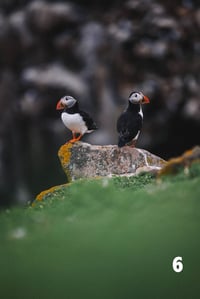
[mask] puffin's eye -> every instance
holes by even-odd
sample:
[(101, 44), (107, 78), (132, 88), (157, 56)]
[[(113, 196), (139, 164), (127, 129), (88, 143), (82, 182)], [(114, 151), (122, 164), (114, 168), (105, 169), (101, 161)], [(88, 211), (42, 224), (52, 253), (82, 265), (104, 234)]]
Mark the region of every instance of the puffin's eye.
[(136, 93), (135, 95), (136, 99), (138, 95)]

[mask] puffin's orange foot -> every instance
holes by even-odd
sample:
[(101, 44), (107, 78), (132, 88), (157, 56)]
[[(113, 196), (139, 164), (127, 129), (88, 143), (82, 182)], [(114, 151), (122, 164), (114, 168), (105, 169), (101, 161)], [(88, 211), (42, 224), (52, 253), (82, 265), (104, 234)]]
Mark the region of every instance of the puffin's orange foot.
[(77, 137), (76, 138), (75, 134), (73, 134), (73, 138), (70, 140), (69, 141), (70, 143), (74, 143), (80, 140), (82, 136), (81, 134)]
[(76, 139), (78, 138), (74, 138), (70, 140), (67, 142), (74, 143), (79, 140)]

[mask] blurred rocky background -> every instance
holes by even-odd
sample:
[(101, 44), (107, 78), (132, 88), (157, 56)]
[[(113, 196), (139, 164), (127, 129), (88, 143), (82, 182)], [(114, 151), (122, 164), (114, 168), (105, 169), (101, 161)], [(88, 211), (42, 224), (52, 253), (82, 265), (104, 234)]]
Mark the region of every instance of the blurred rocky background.
[(1, 0), (0, 5), (0, 192), (1, 204), (16, 203), (24, 203), (33, 199), (37, 193), (53, 185), (66, 181), (61, 169), (57, 155), (58, 148), (71, 136), (60, 120), (60, 112), (55, 110), (55, 105), (61, 96), (69, 94), (80, 100), (82, 108), (91, 113), (100, 130), (82, 139), (95, 144), (116, 144), (117, 138), (115, 127), (116, 119), (126, 105), (129, 94), (134, 90), (140, 90), (150, 98), (151, 104), (145, 106), (144, 117), (144, 127), (137, 146), (148, 150), (166, 159), (180, 154), (200, 142), (200, 6), (198, 0), (176, 0), (172, 1), (156, 0), (100, 1), (96, 0), (56, 1)]

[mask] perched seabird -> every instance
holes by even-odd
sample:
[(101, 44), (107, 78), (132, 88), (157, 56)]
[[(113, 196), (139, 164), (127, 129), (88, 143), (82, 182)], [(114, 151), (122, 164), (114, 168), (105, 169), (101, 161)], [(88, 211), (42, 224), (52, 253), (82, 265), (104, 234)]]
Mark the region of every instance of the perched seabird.
[(117, 121), (117, 130), (119, 134), (118, 145), (120, 147), (122, 147), (126, 145), (135, 146), (137, 140), (140, 133), (142, 127), (143, 119), (142, 104), (145, 104), (150, 103), (150, 99), (141, 92), (137, 92), (135, 91), (130, 94), (128, 101), (128, 106), (126, 110), (120, 115)]
[[(81, 139), (82, 136), (86, 133), (90, 133), (95, 130), (97, 129), (97, 127), (95, 123), (88, 113), (85, 112), (79, 109), (79, 104), (77, 100), (71, 96), (64, 96), (59, 100), (57, 104), (56, 109), (59, 110), (63, 109), (61, 116), (63, 123), (68, 129), (72, 131), (72, 134), (73, 138), (68, 142), (75, 142)], [(75, 135), (80, 134), (77, 136)]]

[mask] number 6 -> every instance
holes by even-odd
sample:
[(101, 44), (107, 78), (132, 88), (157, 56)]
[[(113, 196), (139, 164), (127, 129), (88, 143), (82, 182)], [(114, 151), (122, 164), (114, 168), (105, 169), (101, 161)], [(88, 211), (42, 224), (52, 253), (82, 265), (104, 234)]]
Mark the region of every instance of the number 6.
[(184, 269), (183, 268), (182, 257), (178, 257), (180, 256), (176, 257), (173, 259), (173, 261), (172, 266), (174, 271), (179, 273), (180, 272)]

